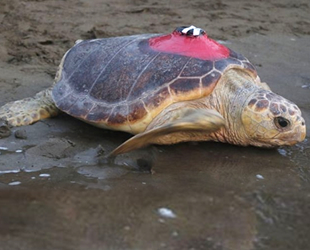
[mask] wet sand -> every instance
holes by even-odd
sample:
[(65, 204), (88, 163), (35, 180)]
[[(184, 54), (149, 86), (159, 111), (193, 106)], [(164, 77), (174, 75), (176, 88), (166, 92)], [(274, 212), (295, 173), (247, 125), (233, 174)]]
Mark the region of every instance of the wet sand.
[[(0, 105), (10, 101), (33, 95), (51, 84), (59, 62), (63, 54), (79, 37), (84, 39), (141, 33), (170, 33), (177, 25), (192, 24), (205, 29), (212, 38), (224, 41), (227, 46), (243, 54), (255, 65), (262, 80), (267, 82), (273, 90), (296, 103), (301, 109), (308, 125), (307, 139), (296, 146), (270, 150), (249, 147), (245, 148), (210, 142), (180, 144), (172, 146), (154, 146), (117, 157), (115, 162), (107, 162), (101, 157), (131, 136), (127, 134), (97, 129), (63, 114), (58, 117), (20, 128), (13, 128), (11, 137), (0, 139), (0, 249), (228, 249), (305, 249), (309, 246), (310, 214), (310, 144), (309, 140), (310, 114), (310, 35), (309, 4), (305, 1), (290, 2), (286, 1), (258, 1), (251, 3), (240, 1), (167, 1), (163, 3), (152, 1), (65, 1), (60, 5), (54, 1), (30, 1), (4, 0), (4, 8), (0, 10)], [(18, 140), (14, 135), (17, 130), (26, 134), (27, 138)], [(167, 208), (168, 213), (161, 213), (161, 208)]]

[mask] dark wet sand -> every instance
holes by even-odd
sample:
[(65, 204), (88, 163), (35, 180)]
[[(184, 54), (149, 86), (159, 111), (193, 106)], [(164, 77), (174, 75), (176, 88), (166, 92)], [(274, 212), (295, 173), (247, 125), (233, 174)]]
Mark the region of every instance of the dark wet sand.
[[(297, 1), (258, 1), (251, 3), (244, 1), (172, 1), (161, 3), (153, 1), (64, 1), (60, 7), (55, 1), (30, 1), (4, 0), (4, 8), (0, 10), (0, 105), (10, 101), (32, 95), (50, 85), (62, 54), (78, 39), (156, 32), (170, 32), (176, 25), (193, 24), (206, 29), (211, 37), (225, 41), (227, 46), (245, 55), (257, 68), (259, 75), (276, 92), (295, 102), (301, 109), (308, 125), (308, 138), (297, 146), (271, 150), (254, 148), (243, 148), (217, 143), (187, 143), (171, 146), (156, 146), (117, 157), (114, 163), (104, 161), (100, 156), (114, 148), (130, 136), (124, 133), (99, 130), (65, 115), (39, 122), (31, 126), (13, 129), (11, 137), (0, 139), (0, 250), (37, 249), (202, 249), (246, 250), (255, 249), (307, 250), (310, 245), (310, 144), (309, 140), (310, 114), (310, 37), (309, 2)], [(27, 139), (18, 139), (14, 137), (15, 130), (25, 129)], [(166, 208), (170, 217), (166, 217), (158, 211), (162, 208)]]

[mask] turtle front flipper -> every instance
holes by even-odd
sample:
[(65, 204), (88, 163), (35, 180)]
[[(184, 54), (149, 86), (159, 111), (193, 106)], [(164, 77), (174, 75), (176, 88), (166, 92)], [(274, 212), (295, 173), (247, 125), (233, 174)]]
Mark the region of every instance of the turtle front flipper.
[[(181, 110), (174, 111), (174, 113), (167, 122), (157, 127), (152, 128), (142, 133), (136, 135), (125, 142), (118, 147), (109, 154), (109, 156), (115, 156), (119, 154), (125, 153), (136, 149), (141, 148), (153, 143), (158, 144), (171, 144), (176, 143), (182, 141), (191, 141), (191, 133), (201, 133), (208, 134), (214, 132), (218, 130), (226, 124), (223, 118), (218, 112), (207, 109), (203, 109), (185, 108)], [(177, 138), (179, 132), (183, 133), (183, 138)]]
[(0, 108), (0, 119), (7, 120), (10, 125), (15, 126), (19, 126), (28, 125), (36, 122), (43, 119), (57, 115), (59, 111), (55, 105), (52, 99), (51, 94), (51, 88), (50, 88), (36, 94), (34, 97), (27, 98), (20, 100), (11, 102), (6, 104)]

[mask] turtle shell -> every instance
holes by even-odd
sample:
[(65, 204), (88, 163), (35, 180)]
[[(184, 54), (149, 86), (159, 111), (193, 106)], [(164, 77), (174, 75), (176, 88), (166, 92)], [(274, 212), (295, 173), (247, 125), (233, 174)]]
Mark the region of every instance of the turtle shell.
[(197, 36), (182, 34), (177, 28), (173, 33), (166, 35), (152, 34), (107, 38), (83, 41), (78, 43), (66, 53), (60, 67), (58, 80), (52, 92), (53, 98), (57, 107), (68, 114), (98, 126), (135, 133), (143, 131), (152, 119), (168, 106), (176, 102), (199, 99), (210, 94), (216, 85), (224, 71), (233, 67), (245, 69), (256, 76), (256, 72), (254, 68), (245, 57), (208, 38), (205, 33), (201, 33)]

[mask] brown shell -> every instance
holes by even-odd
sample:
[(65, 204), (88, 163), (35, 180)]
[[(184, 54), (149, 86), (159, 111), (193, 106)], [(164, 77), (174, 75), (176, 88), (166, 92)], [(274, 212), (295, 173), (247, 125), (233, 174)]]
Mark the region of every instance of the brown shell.
[(148, 38), (159, 35), (154, 34), (98, 39), (80, 42), (67, 52), (64, 58), (60, 71), (60, 78), (53, 90), (53, 98), (58, 108), (75, 117), (95, 124), (99, 123), (111, 127), (115, 127), (126, 124), (131, 125), (143, 119), (147, 115), (155, 116), (172, 103), (187, 100), (195, 100), (210, 94), (224, 71), (228, 68), (234, 67), (245, 68), (256, 75), (256, 71), (246, 58), (230, 50), (230, 57), (216, 61), (204, 60), (180, 55), (154, 51), (148, 46)]

